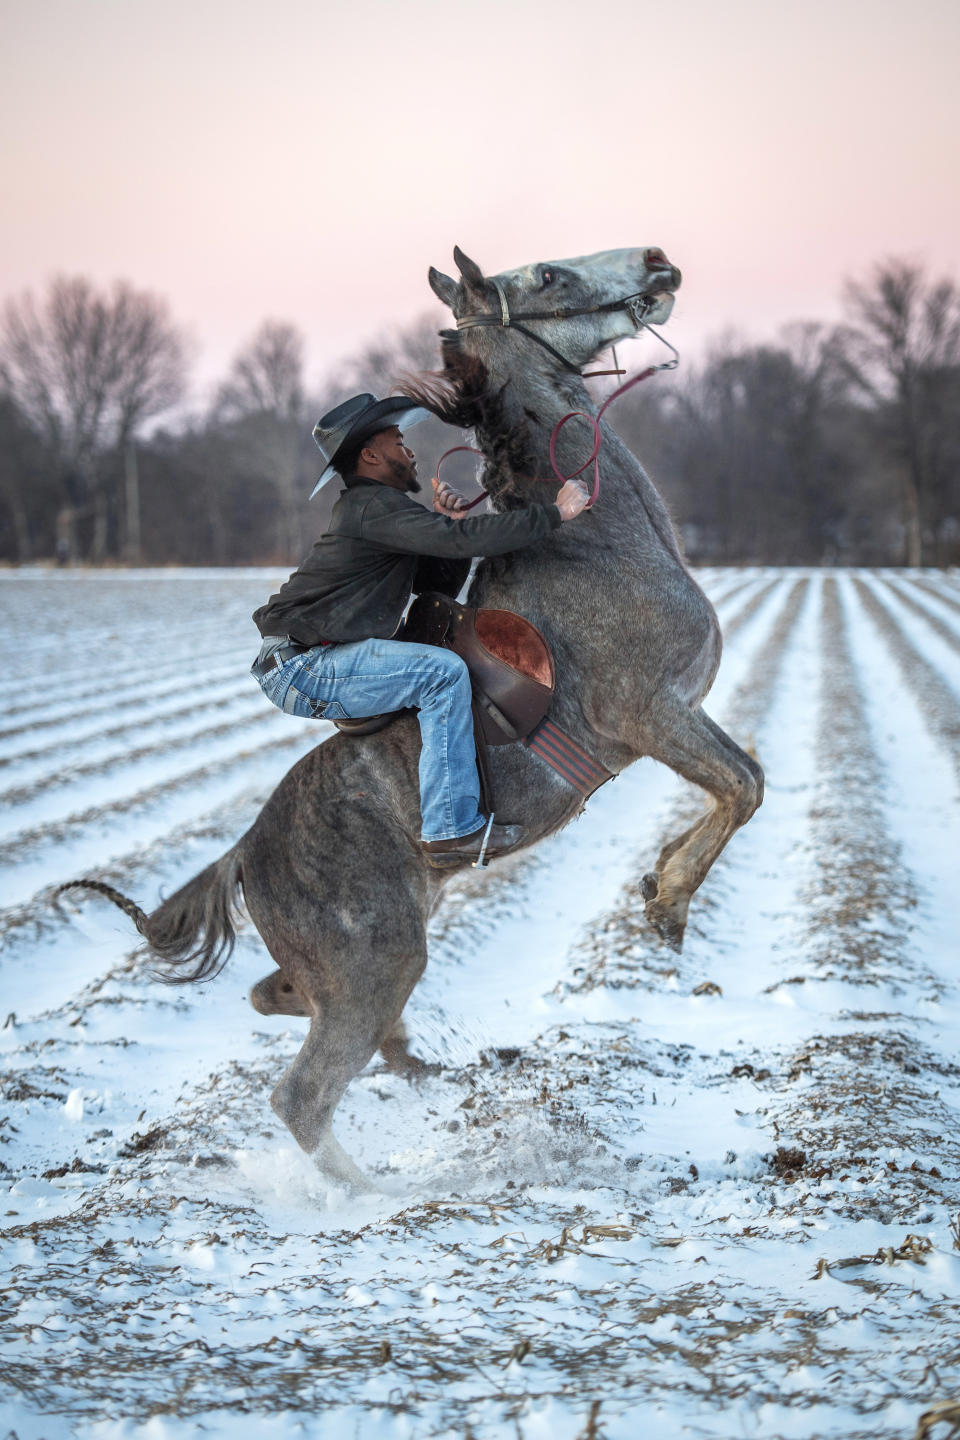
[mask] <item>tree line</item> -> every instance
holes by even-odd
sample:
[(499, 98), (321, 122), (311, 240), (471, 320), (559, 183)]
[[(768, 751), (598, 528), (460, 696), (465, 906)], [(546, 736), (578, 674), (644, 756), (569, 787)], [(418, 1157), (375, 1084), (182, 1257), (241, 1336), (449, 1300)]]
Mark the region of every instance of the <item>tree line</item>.
[[(266, 320), (238, 352), (209, 404), (199, 412), (184, 409), (189, 393), (189, 345), (163, 299), (121, 282), (103, 291), (84, 278), (59, 277), (39, 301), (30, 292), (7, 302), (0, 320), (0, 562), (211, 564), (295, 564), (326, 522), (337, 488), (328, 486), (311, 506), (307, 499), (321, 464), (310, 434), (316, 417), (353, 390), (385, 394), (401, 374), (432, 369), (438, 363), (437, 318), (428, 315), (339, 362), (331, 379), (311, 392), (305, 378), (305, 338), (292, 323)], [(727, 336), (702, 361), (628, 393), (611, 413), (616, 428), (648, 469), (670, 506), (691, 562), (708, 563), (942, 565), (960, 562), (960, 291), (951, 279), (932, 278), (919, 264), (893, 258), (845, 287), (843, 324), (796, 323), (760, 345)], [(440, 422), (428, 421), (415, 432), (421, 474), (430, 474), (441, 450), (458, 441)]]

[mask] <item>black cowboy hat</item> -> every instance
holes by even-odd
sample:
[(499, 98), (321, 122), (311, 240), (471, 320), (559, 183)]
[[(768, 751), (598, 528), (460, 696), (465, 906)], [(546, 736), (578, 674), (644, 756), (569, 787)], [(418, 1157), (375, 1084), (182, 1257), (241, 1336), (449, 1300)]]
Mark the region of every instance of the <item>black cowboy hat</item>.
[(353, 448), (380, 431), (395, 426), (403, 430), (430, 416), (430, 411), (403, 397), (396, 396), (378, 400), (373, 394), (365, 393), (346, 400), (322, 417), (314, 427), (313, 437), (327, 464), (312, 492), (311, 497), (336, 474), (336, 457), (346, 448)]

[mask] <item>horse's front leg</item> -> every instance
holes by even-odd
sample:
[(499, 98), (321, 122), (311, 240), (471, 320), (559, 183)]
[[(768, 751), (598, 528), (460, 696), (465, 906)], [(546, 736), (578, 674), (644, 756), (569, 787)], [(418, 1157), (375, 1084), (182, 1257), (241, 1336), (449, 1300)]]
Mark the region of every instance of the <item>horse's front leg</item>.
[(711, 796), (713, 803), (704, 815), (679, 836), (665, 844), (657, 860), (655, 872), (644, 877), (645, 914), (659, 935), (675, 949), (681, 949), (690, 900), (734, 832), (749, 820), (763, 800), (764, 771), (701, 709), (691, 710), (683, 701), (667, 695), (645, 716), (643, 730), (633, 738), (638, 750), (660, 761)]

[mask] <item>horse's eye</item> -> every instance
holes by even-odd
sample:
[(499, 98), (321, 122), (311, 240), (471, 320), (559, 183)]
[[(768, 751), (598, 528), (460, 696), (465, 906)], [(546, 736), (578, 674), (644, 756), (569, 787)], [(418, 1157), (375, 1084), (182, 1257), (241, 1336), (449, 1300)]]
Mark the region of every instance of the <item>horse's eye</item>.
[(554, 271), (547, 269), (542, 272), (542, 284), (545, 286), (552, 284), (554, 279)]

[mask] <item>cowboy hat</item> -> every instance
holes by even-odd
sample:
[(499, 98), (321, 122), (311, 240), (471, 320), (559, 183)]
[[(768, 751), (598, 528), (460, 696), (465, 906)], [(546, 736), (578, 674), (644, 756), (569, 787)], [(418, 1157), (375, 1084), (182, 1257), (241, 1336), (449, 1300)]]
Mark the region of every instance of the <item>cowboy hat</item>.
[(353, 448), (380, 431), (395, 426), (404, 430), (430, 416), (429, 411), (398, 395), (378, 401), (373, 394), (364, 393), (346, 400), (323, 416), (313, 429), (313, 437), (327, 465), (311, 493), (311, 498), (336, 474), (336, 458), (346, 448)]

